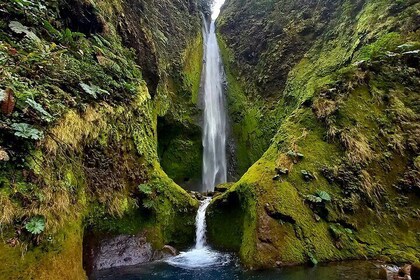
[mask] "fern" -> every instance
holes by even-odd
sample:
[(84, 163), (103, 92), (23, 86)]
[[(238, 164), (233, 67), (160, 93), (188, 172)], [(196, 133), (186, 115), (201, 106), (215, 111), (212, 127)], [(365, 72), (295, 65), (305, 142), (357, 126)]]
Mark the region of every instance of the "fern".
[(147, 209), (150, 209), (154, 207), (154, 201), (150, 199), (146, 199), (148, 200), (143, 201), (143, 207)]
[(144, 194), (149, 195), (153, 193), (153, 192), (150, 186), (146, 184), (140, 184), (138, 187), (139, 191)]

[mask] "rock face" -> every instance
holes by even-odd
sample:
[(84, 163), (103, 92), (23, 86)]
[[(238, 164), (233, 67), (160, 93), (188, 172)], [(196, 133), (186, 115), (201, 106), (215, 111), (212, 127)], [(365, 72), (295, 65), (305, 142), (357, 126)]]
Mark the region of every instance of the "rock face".
[(420, 263), (416, 262), (418, 263), (414, 263), (411, 267), (411, 274), (412, 280), (419, 280), (420, 278)]
[(420, 117), (419, 96), (420, 89), (419, 50), (419, 24), (415, 13), (420, 7), (419, 1), (282, 1), (253, 1), (227, 0), (218, 22), (220, 43), (227, 73), (229, 108), (238, 145), (239, 161), (253, 166), (242, 166), (244, 174), (241, 179), (222, 195), (215, 198), (208, 210), (209, 239), (222, 248), (237, 250), (245, 264), (252, 268), (271, 267), (278, 265), (360, 258), (382, 257), (401, 262), (416, 261), (420, 256), (415, 249), (419, 242), (420, 220), (417, 211), (419, 200), (419, 172), (416, 164), (420, 149), (418, 121)]
[[(206, 12), (204, 1), (180, 1), (103, 0), (47, 1), (32, 0), (25, 2), (25, 9), (18, 3), (11, 1), (0, 3), (0, 19), (0, 88), (2, 107), (0, 114), (0, 221), (4, 238), (10, 242), (0, 244), (0, 279), (85, 279), (82, 263), (83, 229), (108, 236), (144, 234), (153, 248), (161, 249), (165, 244), (186, 244), (193, 240), (195, 231), (194, 222), (198, 202), (166, 175), (169, 158), (178, 157), (180, 153), (199, 155), (179, 164), (176, 178), (192, 177), (201, 172), (201, 141), (196, 139), (201, 130), (194, 118), (199, 112), (196, 105), (201, 67), (202, 38), (201, 33), (201, 11)], [(121, 263), (129, 263), (147, 259), (149, 255), (137, 255), (117, 240), (114, 245), (107, 248), (104, 254), (112, 255), (121, 249), (124, 256)], [(183, 140), (167, 143), (165, 135), (157, 132), (162, 126), (168, 130), (180, 127), (187, 132), (181, 136), (168, 135), (168, 139)], [(34, 217), (41, 221), (42, 234), (32, 233), (25, 227)], [(147, 253), (150, 246), (127, 238), (128, 245), (140, 247)], [(121, 264), (115, 259), (109, 263), (102, 261), (99, 266), (104, 267)], [(25, 257), (21, 258), (20, 245), (28, 247)], [(193, 161), (194, 168), (184, 168)]]
[(125, 266), (136, 265), (148, 262), (153, 260), (154, 250), (151, 244), (146, 242), (145, 238), (141, 237), (124, 235), (121, 235), (109, 240), (104, 240), (101, 242), (100, 249), (94, 263), (94, 270), (100, 270)]

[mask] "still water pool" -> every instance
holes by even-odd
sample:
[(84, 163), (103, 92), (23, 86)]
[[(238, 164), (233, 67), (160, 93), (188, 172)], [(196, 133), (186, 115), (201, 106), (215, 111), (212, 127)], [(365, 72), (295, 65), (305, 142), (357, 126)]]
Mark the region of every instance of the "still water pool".
[(345, 279), (358, 280), (374, 280), (378, 279), (378, 266), (376, 263), (367, 261), (355, 261), (326, 264), (321, 264), (314, 267), (299, 266), (297, 267), (288, 267), (264, 271), (246, 271), (233, 259), (228, 263), (208, 267), (198, 268), (188, 268), (171, 265), (169, 262), (158, 262), (150, 264), (125, 268), (113, 269), (97, 272), (93, 275), (92, 279), (99, 280), (146, 280), (162, 279), (203, 280), (211, 279), (220, 280), (227, 280), (240, 279), (249, 280), (253, 279), (257, 280), (261, 279), (292, 280), (341, 280)]

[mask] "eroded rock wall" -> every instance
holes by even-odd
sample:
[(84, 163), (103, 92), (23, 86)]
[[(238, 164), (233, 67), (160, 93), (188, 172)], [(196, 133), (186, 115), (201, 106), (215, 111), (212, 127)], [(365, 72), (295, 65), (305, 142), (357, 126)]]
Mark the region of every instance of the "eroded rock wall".
[[(419, 63), (419, 4), (414, 1), (241, 1), (229, 0), (226, 4), (218, 21), (220, 43), (223, 49), (228, 78), (230, 108), (233, 120), (239, 128), (253, 122), (251, 132), (237, 128), (236, 136), (240, 144), (250, 148), (245, 153), (245, 160), (269, 136), (264, 145), (264, 155), (253, 164), (239, 181), (224, 194), (214, 199), (209, 211), (209, 237), (215, 244), (227, 248), (224, 236), (233, 239), (244, 263), (253, 268), (270, 267), (279, 265), (369, 257), (395, 261), (414, 261), (418, 259), (419, 229), (419, 170), (417, 162), (419, 155), (419, 108), (418, 103), (420, 88)], [(255, 132), (272, 128), (275, 123), (275, 132), (259, 134)], [(263, 112), (259, 117), (250, 117), (252, 111)], [(225, 227), (217, 227), (221, 222)]]
[[(82, 279), (86, 277), (82, 264), (83, 230), (107, 236), (122, 234), (141, 234), (155, 249), (160, 249), (166, 244), (187, 244), (194, 239), (194, 219), (198, 203), (168, 177), (161, 167), (158, 152), (158, 118), (176, 114), (175, 120), (183, 116), (183, 108), (196, 108), (192, 100), (194, 83), (188, 79), (200, 74), (201, 60), (192, 66), (188, 65), (191, 46), (201, 46), (201, 13), (204, 5), (199, 1), (162, 1), (151, 3), (146, 1), (7, 1), (0, 4), (0, 55), (1, 59), (0, 84), (1, 95), (0, 134), (1, 167), (0, 174), (0, 223), (2, 232), (0, 279)], [(175, 101), (179, 98), (189, 100), (182, 104)], [(183, 84), (183, 91), (178, 87), (174, 83)]]

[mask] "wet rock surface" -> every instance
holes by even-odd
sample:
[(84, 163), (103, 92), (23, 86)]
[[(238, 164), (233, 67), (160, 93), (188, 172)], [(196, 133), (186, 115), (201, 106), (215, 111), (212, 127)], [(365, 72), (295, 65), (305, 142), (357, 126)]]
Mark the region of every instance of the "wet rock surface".
[(411, 280), (420, 279), (420, 274), (418, 274), (418, 269), (420, 265), (419, 263), (411, 265), (410, 264), (406, 264), (400, 267), (395, 265), (381, 265), (378, 275), (379, 279), (390, 280)]
[(121, 235), (114, 238), (102, 241), (100, 247), (99, 251), (94, 263), (94, 269), (97, 270), (133, 265), (149, 262), (153, 259), (154, 252), (150, 243), (146, 242), (145, 238), (136, 236)]

